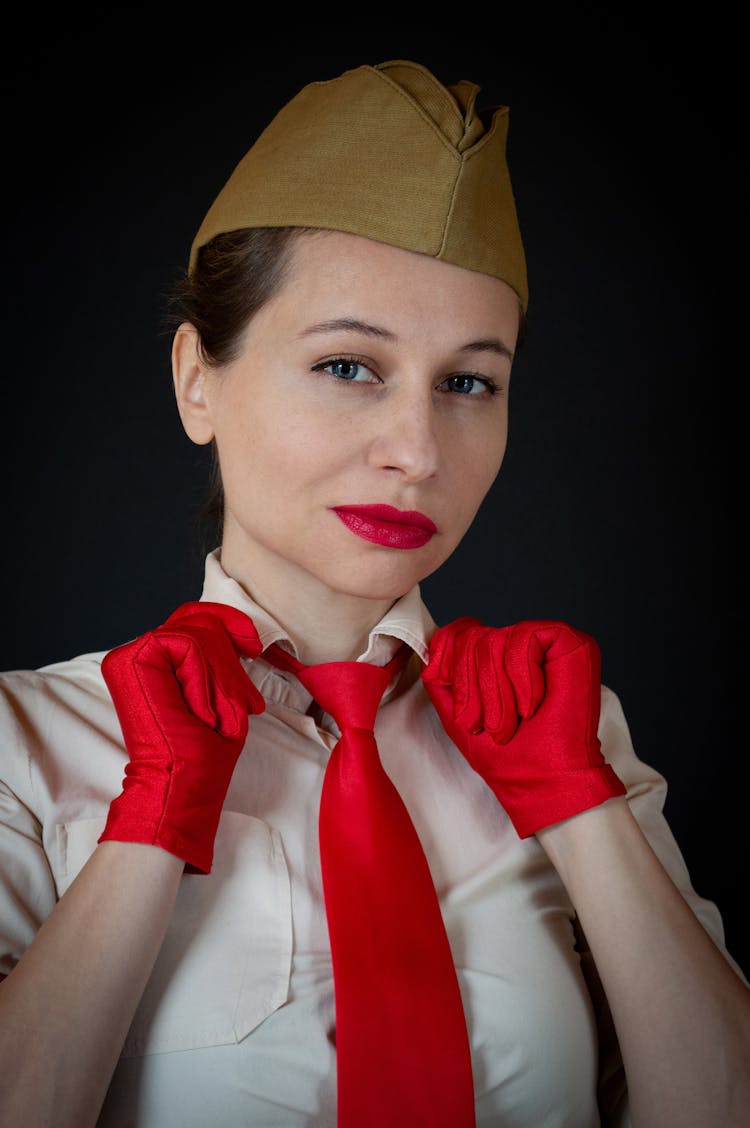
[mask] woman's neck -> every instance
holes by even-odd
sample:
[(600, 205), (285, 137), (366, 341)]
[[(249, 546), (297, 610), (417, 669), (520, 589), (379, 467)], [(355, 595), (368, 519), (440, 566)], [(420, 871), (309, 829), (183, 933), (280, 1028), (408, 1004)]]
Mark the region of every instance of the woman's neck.
[(309, 666), (325, 662), (354, 660), (367, 649), (369, 633), (394, 603), (396, 599), (369, 599), (334, 591), (304, 575), (296, 576), (282, 575), (280, 571), (256, 567), (222, 548), (221, 563), (225, 571), (244, 588), (248, 595), (283, 627), (295, 645), (299, 659)]

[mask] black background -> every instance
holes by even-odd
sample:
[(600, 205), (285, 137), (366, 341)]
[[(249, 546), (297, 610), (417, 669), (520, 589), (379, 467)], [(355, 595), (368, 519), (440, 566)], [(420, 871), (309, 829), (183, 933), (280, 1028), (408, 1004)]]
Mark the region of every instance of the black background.
[(510, 445), (500, 477), (465, 543), (422, 591), (438, 621), (469, 613), (498, 624), (534, 617), (563, 618), (594, 634), (602, 647), (604, 680), (620, 695), (638, 754), (669, 778), (667, 813), (699, 892), (720, 904), (732, 953), (750, 967), (750, 932), (744, 919), (746, 768), (743, 711), (746, 612), (739, 562), (743, 506), (746, 262), (744, 102), (731, 25), (663, 28), (613, 17), (607, 27), (583, 8), (580, 27), (491, 27), (474, 15), (459, 31), (324, 30), (318, 24), (261, 31), (251, 20), (181, 27), (158, 39), (151, 28), (26, 30), (7, 44), (3, 79), (4, 212), (3, 461), (5, 531), (0, 669), (36, 666), (115, 645), (151, 627), (200, 590), (204, 547), (193, 525), (207, 473), (205, 453), (184, 438), (172, 398), (168, 339), (163, 331), (164, 295), (185, 263), (193, 234), (217, 190), (271, 115), (307, 81), (334, 76), (350, 66), (401, 57), (422, 61), (447, 83), (468, 77), (482, 85), (482, 102), (511, 105), (509, 156), (528, 256), (531, 296), (528, 339), (512, 377)]

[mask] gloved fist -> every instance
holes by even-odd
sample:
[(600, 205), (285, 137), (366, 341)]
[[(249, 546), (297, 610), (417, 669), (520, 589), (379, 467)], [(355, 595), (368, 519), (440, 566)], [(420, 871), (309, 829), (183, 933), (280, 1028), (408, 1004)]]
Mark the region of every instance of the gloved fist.
[(421, 674), (425, 687), (448, 735), (497, 796), (522, 839), (545, 827), (625, 793), (625, 787), (603, 757), (597, 734), (601, 695), (599, 647), (593, 638), (558, 621), (527, 621), (499, 629), (486, 627), (474, 618), (462, 618), (436, 631), (429, 647), (429, 662)]
[(129, 756), (121, 794), (112, 801), (104, 832), (98, 841), (113, 840), (154, 844), (185, 860), (189, 872), (210, 873), (216, 830), (229, 783), (248, 732), (248, 715), (262, 713), (266, 703), (241, 666), (239, 655), (255, 659), (263, 647), (250, 617), (231, 606), (208, 602), (192, 602), (182, 605), (161, 626), (105, 655), (101, 671), (114, 703)]

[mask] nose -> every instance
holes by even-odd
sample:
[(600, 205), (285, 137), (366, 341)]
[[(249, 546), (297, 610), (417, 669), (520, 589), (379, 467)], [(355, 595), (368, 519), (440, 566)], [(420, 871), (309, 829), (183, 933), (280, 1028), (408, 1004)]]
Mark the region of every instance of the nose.
[(369, 449), (369, 460), (371, 466), (401, 474), (405, 482), (416, 483), (433, 477), (437, 474), (439, 463), (439, 446), (434, 409), (430, 393), (409, 391), (405, 389), (386, 399), (378, 415), (376, 430)]

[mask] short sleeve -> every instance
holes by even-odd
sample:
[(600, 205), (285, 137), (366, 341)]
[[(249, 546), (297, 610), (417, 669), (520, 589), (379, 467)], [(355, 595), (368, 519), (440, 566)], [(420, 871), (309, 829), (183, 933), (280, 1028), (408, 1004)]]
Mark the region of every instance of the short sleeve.
[(35, 936), (41, 924), (51, 911), (57, 899), (55, 883), (42, 842), (42, 829), (39, 821), (20, 795), (26, 789), (30, 779), (28, 755), (20, 736), (11, 699), (0, 684), (0, 974), (8, 974)]

